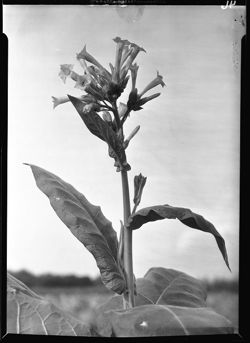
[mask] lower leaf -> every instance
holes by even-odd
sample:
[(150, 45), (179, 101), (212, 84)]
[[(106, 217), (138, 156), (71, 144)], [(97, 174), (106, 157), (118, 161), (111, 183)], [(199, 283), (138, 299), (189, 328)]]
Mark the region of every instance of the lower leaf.
[(157, 305), (143, 305), (127, 310), (113, 310), (105, 312), (99, 325), (99, 333), (104, 336), (108, 336), (112, 335), (118, 337), (135, 337), (158, 336), (175, 336), (198, 335), (225, 334), (232, 334), (234, 330), (230, 322), (224, 317), (216, 313), (211, 308), (191, 308), (175, 306)]
[(51, 335), (76, 336), (96, 336), (89, 326), (84, 324), (69, 314), (61, 310), (44, 298), (31, 291), (27, 286), (20, 281), (9, 274), (7, 276), (7, 333), (22, 334)]

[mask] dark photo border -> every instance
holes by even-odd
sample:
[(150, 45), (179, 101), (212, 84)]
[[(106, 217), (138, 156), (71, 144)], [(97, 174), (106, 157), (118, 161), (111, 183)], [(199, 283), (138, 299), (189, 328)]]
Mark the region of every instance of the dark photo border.
[[(6, 281), (7, 263), (6, 259), (7, 249), (7, 162), (8, 114), (8, 108), (7, 104), (8, 94), (8, 38), (2, 33), (1, 38), (1, 94), (1, 157), (0, 161), (1, 167), (0, 171), (1, 179), (1, 229), (0, 233), (1, 251), (1, 276), (0, 281), (1, 297), (0, 303), (1, 307), (0, 318), (0, 339), (4, 342), (20, 341), (31, 342), (42, 339), (46, 342), (112, 342), (114, 341), (135, 342), (212, 342), (217, 339), (221, 342), (247, 342), (249, 338), (249, 327), (247, 311), (247, 304), (249, 284), (247, 280), (249, 273), (249, 268), (247, 264), (247, 260), (249, 248), (247, 248), (247, 234), (248, 228), (246, 220), (246, 208), (248, 200), (246, 196), (247, 189), (246, 180), (249, 174), (247, 170), (247, 118), (249, 106), (249, 96), (247, 96), (248, 82), (248, 70), (247, 61), (250, 57), (247, 53), (247, 34), (242, 38), (241, 49), (242, 53), (241, 58), (241, 105), (240, 109), (241, 113), (240, 146), (240, 254), (239, 277), (239, 334), (229, 335), (217, 335), (174, 337), (170, 336), (164, 337), (117, 338), (95, 337), (77, 337), (55, 336), (20, 335), (10, 334), (6, 333)], [(33, 1), (21, 0), (17, 1), (5, 0), (2, 5), (75, 5), (79, 4), (83, 5), (148, 5), (225, 5), (226, 1), (184, 1), (179, 0), (175, 1), (158, 0), (154, 1), (118, 0), (119, 1), (112, 0), (64, 1), (49, 0)], [(246, 1), (236, 1), (237, 5), (247, 6)]]

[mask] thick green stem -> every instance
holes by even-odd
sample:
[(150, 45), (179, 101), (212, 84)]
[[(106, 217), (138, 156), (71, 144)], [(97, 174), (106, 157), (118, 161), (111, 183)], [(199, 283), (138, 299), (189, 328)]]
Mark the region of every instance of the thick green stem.
[(127, 171), (122, 170), (121, 173), (122, 181), (123, 199), (124, 221), (124, 267), (126, 275), (127, 284), (128, 292), (128, 302), (130, 307), (134, 307), (134, 283), (133, 271), (132, 248), (132, 230), (131, 230), (127, 228), (128, 220), (129, 217), (131, 213), (130, 206), (129, 189)]

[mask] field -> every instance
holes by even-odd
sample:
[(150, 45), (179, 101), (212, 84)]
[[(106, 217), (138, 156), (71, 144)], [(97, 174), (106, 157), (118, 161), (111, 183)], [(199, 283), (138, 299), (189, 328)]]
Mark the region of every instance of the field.
[[(69, 312), (74, 316), (85, 322), (90, 322), (93, 315), (93, 310), (107, 299), (112, 296), (112, 293), (106, 290), (105, 287), (99, 286), (87, 287), (81, 288), (77, 287), (67, 288), (49, 288), (45, 287), (39, 288), (33, 288), (37, 293), (44, 296), (51, 301), (57, 306)], [(207, 302), (208, 306), (214, 309), (218, 313), (224, 316), (231, 321), (236, 331), (238, 330), (238, 295), (236, 292), (228, 290), (220, 290), (218, 291), (214, 290), (209, 292), (208, 293)]]

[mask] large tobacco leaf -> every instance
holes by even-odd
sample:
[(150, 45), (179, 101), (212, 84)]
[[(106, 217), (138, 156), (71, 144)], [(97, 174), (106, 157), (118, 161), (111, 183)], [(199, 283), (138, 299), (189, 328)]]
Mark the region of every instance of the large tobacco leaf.
[(197, 279), (185, 273), (172, 269), (168, 269), (160, 267), (156, 268), (156, 267), (148, 270), (144, 277), (137, 279), (137, 289), (140, 294), (146, 298), (151, 300), (152, 303), (157, 304), (172, 305), (188, 307), (206, 307), (206, 291), (202, 283)]
[(97, 336), (89, 326), (84, 324), (69, 314), (56, 307), (56, 306), (44, 298), (36, 294), (20, 281), (8, 273), (7, 278), (7, 333), (24, 334), (49, 335), (78, 336)]
[[(206, 291), (202, 283), (197, 279), (185, 273), (172, 269), (168, 269), (160, 267), (149, 268), (147, 273), (141, 278), (136, 279), (136, 289), (137, 293), (135, 296), (135, 306), (139, 306), (149, 304), (172, 305), (186, 307), (206, 307)], [(113, 296), (96, 309), (96, 318), (97, 322), (102, 320), (101, 318), (104, 312), (111, 310), (118, 310), (123, 309), (123, 296)]]
[(166, 305), (141, 305), (128, 310), (112, 310), (104, 312), (101, 323), (98, 328), (99, 332), (102, 336), (129, 337), (162, 336), (175, 336), (198, 335), (232, 334), (234, 330), (229, 321), (224, 317), (218, 314), (211, 309), (203, 307), (199, 308), (195, 308)]
[(127, 311), (123, 310), (123, 301), (122, 296), (114, 296), (96, 309), (96, 314), (94, 328), (101, 336), (156, 336), (208, 334), (233, 333), (233, 329), (230, 322), (225, 318), (207, 307), (206, 302), (206, 292), (202, 283), (198, 280), (180, 271), (158, 267), (150, 269), (143, 278), (137, 279), (137, 294), (135, 297), (135, 307)]
[(220, 251), (228, 268), (230, 270), (226, 248), (224, 239), (216, 229), (213, 224), (208, 221), (202, 216), (191, 211), (190, 209), (178, 207), (174, 207), (166, 204), (167, 205), (158, 205), (140, 209), (135, 214), (131, 215), (128, 221), (129, 228), (133, 230), (140, 228), (144, 223), (165, 219), (178, 219), (184, 224), (194, 229), (195, 229), (210, 233), (214, 236)]
[(49, 199), (52, 207), (58, 216), (80, 242), (92, 253), (96, 260), (97, 265), (100, 271), (102, 280), (106, 287), (121, 295), (125, 288), (125, 280), (118, 266), (117, 259), (118, 243), (116, 233), (113, 228), (111, 222), (105, 218), (99, 206), (94, 206), (86, 199), (84, 195), (79, 192), (72, 186), (61, 179), (57, 176), (37, 166), (29, 164), (32, 170), (37, 186)]

